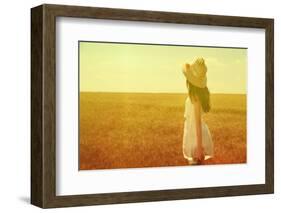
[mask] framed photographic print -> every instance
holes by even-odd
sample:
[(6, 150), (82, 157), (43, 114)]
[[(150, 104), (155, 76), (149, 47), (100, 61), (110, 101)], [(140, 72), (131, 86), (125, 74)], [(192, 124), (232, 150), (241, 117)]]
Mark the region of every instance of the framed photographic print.
[(195, 14), (137, 10), (57, 5), (45, 4), (31, 9), (31, 204), (44, 208), (155, 201), (274, 193), (274, 19)]

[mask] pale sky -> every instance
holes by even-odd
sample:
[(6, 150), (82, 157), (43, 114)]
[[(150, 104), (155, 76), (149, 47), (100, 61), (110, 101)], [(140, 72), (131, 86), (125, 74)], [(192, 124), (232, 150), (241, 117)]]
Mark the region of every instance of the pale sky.
[(87, 42), (79, 42), (80, 46), (80, 91), (107, 92), (153, 92), (186, 93), (185, 77), (182, 73), (182, 65), (185, 63), (192, 63), (197, 57), (203, 57), (208, 68), (207, 75), (207, 85), (212, 93), (230, 93), (245, 94), (247, 89), (247, 49), (225, 48), (202, 47), (157, 45), (137, 44), (105, 43)]

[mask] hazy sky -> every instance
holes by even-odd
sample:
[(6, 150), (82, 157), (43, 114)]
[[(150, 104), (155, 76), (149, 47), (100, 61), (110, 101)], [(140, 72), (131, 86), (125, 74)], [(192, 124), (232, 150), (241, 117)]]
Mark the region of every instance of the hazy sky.
[(155, 45), (131, 44), (109, 43), (80, 42), (80, 91), (125, 92), (158, 92), (181, 93), (186, 93), (185, 78), (182, 72), (182, 66), (185, 62), (192, 63), (196, 58), (200, 57), (204, 58), (208, 69), (207, 74), (208, 84), (211, 93), (241, 93), (245, 94), (247, 89), (247, 49), (222, 48), (202, 47)]

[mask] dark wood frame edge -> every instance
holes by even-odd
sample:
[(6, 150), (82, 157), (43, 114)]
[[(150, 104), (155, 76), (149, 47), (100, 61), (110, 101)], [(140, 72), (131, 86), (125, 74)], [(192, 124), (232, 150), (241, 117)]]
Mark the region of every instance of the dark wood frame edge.
[[(75, 206), (109, 204), (141, 202), (172, 200), (213, 197), (261, 194), (274, 193), (274, 19), (243, 17), (209, 15), (166, 12), (106, 8), (53, 5), (46, 4), (31, 9), (31, 203), (39, 207), (44, 208)], [(55, 81), (55, 33), (56, 17), (60, 16), (69, 17), (91, 18), (121, 20), (187, 24), (240, 27), (259, 28), (265, 29), (266, 33), (266, 143), (266, 183), (257, 185), (229, 186), (187, 189), (179, 189), (133, 192), (111, 193), (83, 195), (56, 196), (56, 156), (55, 147), (56, 143), (55, 138), (56, 108)]]

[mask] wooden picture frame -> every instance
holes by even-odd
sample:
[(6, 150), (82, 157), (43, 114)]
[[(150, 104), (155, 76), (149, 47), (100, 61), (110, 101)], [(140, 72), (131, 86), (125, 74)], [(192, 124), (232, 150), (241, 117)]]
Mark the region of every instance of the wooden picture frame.
[[(31, 9), (31, 203), (42, 208), (110, 204), (155, 201), (173, 200), (227, 196), (262, 194), (274, 193), (274, 19), (242, 17), (193, 14), (166, 12), (120, 9), (88, 7), (56, 5), (51, 5), (45, 4)], [(56, 70), (55, 66), (56, 62), (56, 17), (92, 18), (99, 19), (103, 19), (168, 23), (220, 26), (259, 28), (265, 29), (266, 39), (265, 43), (266, 45), (266, 74), (266, 134), (265, 138), (266, 144), (265, 154), (266, 158), (265, 179), (265, 184), (200, 188), (147, 191), (140, 191), (116, 193), (88, 194), (61, 196), (56, 196), (56, 78)]]

